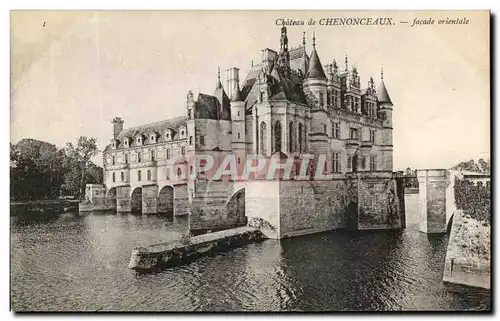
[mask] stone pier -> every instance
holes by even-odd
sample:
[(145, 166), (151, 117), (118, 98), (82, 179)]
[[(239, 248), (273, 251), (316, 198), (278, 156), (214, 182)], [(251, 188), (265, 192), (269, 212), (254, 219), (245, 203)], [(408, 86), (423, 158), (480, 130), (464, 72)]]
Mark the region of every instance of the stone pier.
[(152, 214), (157, 213), (158, 193), (158, 186), (156, 185), (147, 185), (142, 187), (142, 213), (145, 214)]
[(119, 186), (117, 187), (116, 188), (116, 209), (118, 213), (123, 212), (129, 212), (131, 211), (130, 190), (130, 186)]
[(417, 170), (417, 177), (419, 184), (419, 205), (420, 221), (419, 228), (421, 232), (428, 233), (445, 233), (447, 225), (446, 214), (446, 190), (449, 184), (448, 171), (444, 169), (431, 169), (427, 170)]

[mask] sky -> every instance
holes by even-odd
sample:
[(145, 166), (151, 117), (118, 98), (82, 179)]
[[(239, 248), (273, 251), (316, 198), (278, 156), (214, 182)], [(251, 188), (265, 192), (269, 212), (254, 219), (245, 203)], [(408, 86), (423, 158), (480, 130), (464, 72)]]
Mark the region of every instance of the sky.
[[(394, 170), (410, 168), (448, 168), (463, 160), (486, 158), (490, 156), (490, 109), (489, 12), (363, 11), (211, 11), (25, 11), (11, 13), (11, 142), (15, 143), (22, 138), (33, 138), (53, 143), (60, 147), (82, 135), (97, 137), (99, 148), (104, 149), (112, 137), (111, 119), (117, 116), (124, 118), (126, 128), (186, 114), (185, 103), (187, 90), (211, 94), (215, 88), (217, 68), (240, 67), (240, 79), (244, 78), (252, 62), (260, 63), (263, 48), (279, 49), (280, 27), (275, 24), (277, 19), (303, 20), (306, 26), (288, 26), (289, 47), (302, 44), (302, 33), (306, 32), (308, 53), (312, 48), (312, 32), (316, 34), (316, 48), (323, 65), (335, 59), (342, 68), (347, 53), (350, 70), (355, 63), (364, 88), (372, 75), (378, 84), (382, 65), (384, 70), (384, 81), (394, 104), (393, 118)], [(329, 17), (392, 17), (395, 26), (308, 26), (307, 21)], [(466, 17), (470, 23), (462, 25), (426, 25), (411, 27), (413, 19), (441, 19)], [(98, 155), (96, 161), (100, 166), (103, 162)]]

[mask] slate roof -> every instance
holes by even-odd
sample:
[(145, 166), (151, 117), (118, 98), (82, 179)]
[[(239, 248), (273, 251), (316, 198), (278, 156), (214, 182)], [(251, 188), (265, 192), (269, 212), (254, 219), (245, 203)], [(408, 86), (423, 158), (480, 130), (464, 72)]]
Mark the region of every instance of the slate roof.
[(310, 59), (309, 66), (306, 77), (310, 79), (322, 79), (327, 80), (327, 78), (324, 71), (321, 63), (319, 57), (315, 48), (313, 48)]
[[(149, 134), (154, 132), (157, 133), (157, 143), (161, 143), (165, 142), (165, 138), (164, 134), (168, 128), (173, 130), (173, 135), (172, 140), (178, 139), (179, 135), (179, 127), (186, 126), (187, 116), (181, 116), (179, 117), (173, 118), (165, 120), (124, 129), (120, 132), (117, 138), (118, 142), (117, 149), (121, 149), (125, 148), (123, 142), (126, 137), (131, 137), (129, 147), (135, 147), (136, 145), (135, 137), (139, 134), (142, 134), (144, 137), (142, 145), (146, 145), (150, 144), (150, 136)], [(111, 144), (106, 146), (105, 151), (111, 150)]]
[(379, 103), (390, 103), (392, 106), (392, 102), (389, 95), (383, 80), (381, 80), (381, 83), (377, 92), (377, 98)]

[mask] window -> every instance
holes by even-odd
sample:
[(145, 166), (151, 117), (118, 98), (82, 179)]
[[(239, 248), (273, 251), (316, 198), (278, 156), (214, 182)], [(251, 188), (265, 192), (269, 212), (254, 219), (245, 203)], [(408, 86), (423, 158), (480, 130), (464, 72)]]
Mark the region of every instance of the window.
[(375, 171), (377, 167), (376, 160), (376, 156), (371, 156), (370, 159), (370, 169), (371, 171)]
[(124, 180), (124, 172), (121, 172), (121, 182), (125, 181)]
[(114, 140), (112, 143), (112, 147), (115, 148), (116, 148), (116, 143)]
[(337, 90), (334, 89), (333, 92), (333, 103), (334, 107), (338, 107), (338, 95)]
[(205, 139), (203, 135), (201, 136), (200, 137), (200, 145), (203, 146), (205, 145)]
[(193, 171), (193, 165), (191, 165), (190, 168), (190, 175), (192, 175)]
[(267, 151), (266, 149), (267, 139), (267, 127), (265, 122), (261, 122), (260, 129), (260, 152), (262, 155), (266, 155)]
[(337, 139), (340, 138), (340, 124), (336, 122), (335, 121), (332, 125), (332, 137)]
[(240, 117), (240, 111), (238, 110), (237, 112), (237, 116)]
[(322, 125), (324, 126), (324, 131), (323, 131), (326, 136), (327, 134), (327, 125), (326, 124)]
[(113, 171), (112, 176), (112, 182), (115, 182), (115, 174)]
[(141, 156), (141, 152), (138, 152), (137, 155), (137, 161), (140, 162), (142, 161)]
[(167, 131), (165, 135), (168, 140), (170, 137), (170, 133)]
[(125, 147), (129, 147), (129, 141), (127, 137), (124, 141), (124, 143)]
[(170, 159), (170, 149), (167, 149), (166, 152), (166, 158), (169, 159)]
[(275, 148), (275, 150), (273, 151), (281, 152), (282, 133), (282, 129), (280, 121), (276, 121), (274, 128)]
[(155, 161), (155, 151), (151, 151), (150, 153), (151, 153), (150, 157), (151, 155), (151, 161)]
[(350, 128), (350, 139), (358, 139), (358, 130), (355, 128)]
[(366, 157), (361, 157), (360, 164), (360, 169), (365, 169), (366, 161)]
[(112, 165), (115, 165), (115, 157), (113, 154), (112, 159)]
[(138, 172), (137, 178), (138, 176), (138, 181), (141, 181), (141, 170), (138, 170), (137, 174)]
[(261, 92), (260, 95), (260, 102), (264, 102), (265, 97), (265, 93), (263, 92)]
[(319, 94), (319, 101), (320, 107), (322, 107), (323, 109), (324, 105), (324, 94), (325, 93), (321, 92)]
[(375, 130), (370, 130), (370, 140), (374, 145), (375, 143)]
[(184, 155), (185, 153), (185, 146), (182, 146), (181, 149), (181, 154)]
[(193, 145), (193, 136), (190, 136), (189, 139), (189, 145)]
[(336, 152), (333, 153), (332, 169), (333, 173), (340, 173), (340, 153)]
[(237, 160), (237, 164), (240, 164), (240, 157), (238, 157)]
[(289, 142), (288, 140), (289, 148), (289, 152), (293, 152), (294, 150), (294, 126), (293, 122), (290, 122), (289, 125)]
[(155, 135), (151, 135), (150, 137), (151, 143), (154, 143), (155, 141)]
[(177, 171), (177, 175), (180, 180), (182, 173), (182, 172), (181, 168), (178, 168)]
[(303, 130), (303, 126), (300, 122), (298, 127), (299, 141), (299, 152), (302, 152), (303, 150), (304, 143), (303, 141), (304, 137)]
[(240, 133), (238, 131), (237, 136), (239, 140), (240, 138)]
[(128, 164), (128, 154), (125, 154), (124, 157), (125, 164)]
[(181, 132), (182, 137), (183, 135), (184, 137), (184, 133), (185, 133), (183, 129)]
[(141, 139), (139, 136), (136, 141), (139, 146), (141, 143)]
[(151, 172), (149, 169), (147, 172), (147, 180), (150, 181), (151, 181), (152, 177), (151, 176)]
[(347, 163), (347, 167), (348, 171), (352, 171), (352, 156), (348, 156)]

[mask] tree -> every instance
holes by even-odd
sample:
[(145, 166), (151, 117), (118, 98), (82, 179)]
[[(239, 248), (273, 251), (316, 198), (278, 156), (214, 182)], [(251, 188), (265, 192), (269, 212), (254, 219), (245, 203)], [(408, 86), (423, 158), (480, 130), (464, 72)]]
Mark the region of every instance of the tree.
[(478, 163), (480, 168), (483, 173), (490, 173), (491, 169), (490, 164), (490, 159), (489, 157), (486, 161), (482, 158), (478, 160)]
[(16, 144), (10, 144), (10, 161), (11, 197), (15, 199), (28, 199), (33, 200), (45, 198), (56, 198), (59, 194), (59, 187), (62, 181), (62, 174), (63, 176), (61, 155), (55, 145), (45, 142), (32, 139), (23, 139)]
[(67, 143), (65, 149), (64, 147), (66, 173), (63, 188), (65, 192), (72, 192), (73, 194), (78, 194), (79, 199), (82, 199), (83, 195), (86, 173), (91, 163), (91, 158), (97, 155), (98, 151), (96, 138), (88, 138), (84, 136), (80, 136), (77, 141), (76, 146), (71, 143)]

